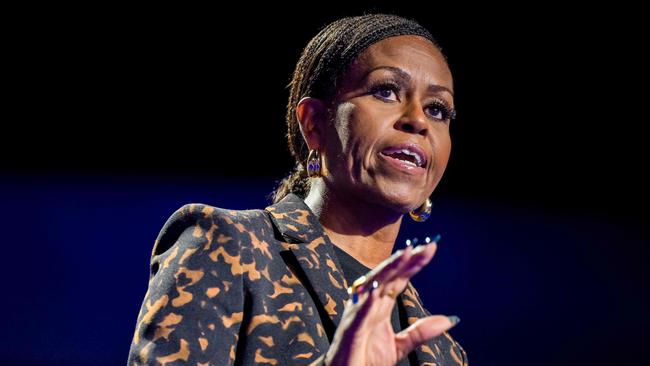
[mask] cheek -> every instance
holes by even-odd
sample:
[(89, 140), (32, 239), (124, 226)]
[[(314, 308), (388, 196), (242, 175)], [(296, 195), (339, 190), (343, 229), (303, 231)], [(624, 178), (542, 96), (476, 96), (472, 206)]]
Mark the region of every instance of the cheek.
[(364, 181), (366, 175), (372, 171), (371, 157), (373, 149), (373, 145), (377, 139), (377, 129), (373, 122), (377, 121), (377, 116), (372, 115), (366, 106), (358, 101), (352, 102), (345, 102), (338, 105), (328, 133), (327, 144), (329, 167), (332, 175), (331, 179), (344, 181), (348, 184)]
[(438, 145), (437, 152), (437, 154), (441, 160), (442, 161), (447, 162), (450, 156), (451, 150), (451, 140), (447, 134), (446, 138), (442, 139)]
[(373, 156), (377, 151), (374, 149), (378, 146), (378, 142), (388, 134), (393, 133), (389, 119), (379, 113), (363, 107), (365, 105), (359, 105), (350, 117), (347, 132), (349, 133), (346, 148), (346, 152), (354, 161), (355, 167), (364, 171), (373, 170)]
[(348, 146), (350, 138), (352, 121), (354, 120), (355, 112), (355, 106), (351, 103), (343, 103), (338, 106), (332, 124), (334, 128), (333, 131), (334, 139), (339, 142), (340, 146), (344, 147)]
[(330, 178), (336, 181), (348, 181), (349, 177), (350, 163), (349, 158), (351, 154), (350, 150), (354, 148), (355, 138), (354, 122), (356, 113), (354, 104), (350, 103), (341, 103), (336, 108), (333, 115), (328, 124), (325, 135), (326, 137), (324, 149), (325, 149), (326, 160), (325, 164)]
[(437, 139), (436, 143), (434, 146), (434, 157), (435, 163), (433, 167), (435, 171), (435, 176), (436, 181), (440, 179), (446, 167), (450, 157), (451, 149), (451, 140), (449, 134), (446, 134)]
[(373, 116), (366, 114), (362, 105), (358, 105), (350, 102), (339, 104), (333, 124), (333, 140), (339, 144), (338, 152), (350, 159), (357, 161), (366, 153), (373, 140), (374, 130), (371, 125), (373, 120)]

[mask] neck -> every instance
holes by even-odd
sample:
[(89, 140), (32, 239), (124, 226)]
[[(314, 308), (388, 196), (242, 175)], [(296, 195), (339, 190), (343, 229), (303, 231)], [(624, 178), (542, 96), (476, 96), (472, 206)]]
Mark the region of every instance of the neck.
[(328, 189), (322, 179), (314, 179), (305, 202), (319, 219), (326, 233), (335, 245), (339, 247), (367, 267), (373, 268), (391, 255), (401, 224), (402, 214), (381, 205), (363, 201), (336, 193)]

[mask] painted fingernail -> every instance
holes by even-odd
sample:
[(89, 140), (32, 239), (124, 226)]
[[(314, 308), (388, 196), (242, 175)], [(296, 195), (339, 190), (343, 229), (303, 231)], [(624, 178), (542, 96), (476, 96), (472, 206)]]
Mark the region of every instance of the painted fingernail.
[(370, 291), (371, 292), (377, 289), (379, 285), (379, 282), (375, 280), (376, 281), (373, 281), (371, 286)]
[(447, 316), (451, 323), (452, 323), (452, 327), (459, 323), (460, 322), (460, 318), (458, 316), (452, 315), (451, 316)]
[(439, 235), (438, 233), (433, 239), (432, 241), (436, 243), (438, 243), (440, 241), (441, 237), (440, 233)]
[(351, 299), (353, 304), (357, 304), (359, 299), (359, 296), (357, 292), (353, 292), (351, 295)]

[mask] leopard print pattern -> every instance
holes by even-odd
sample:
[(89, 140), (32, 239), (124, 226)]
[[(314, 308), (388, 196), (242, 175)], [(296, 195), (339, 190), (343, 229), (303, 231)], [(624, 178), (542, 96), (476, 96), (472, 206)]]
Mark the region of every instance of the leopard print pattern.
[[(173, 366), (178, 365), (321, 365), (348, 298), (347, 285), (329, 239), (315, 216), (298, 196), (289, 195), (282, 201), (263, 210), (232, 211), (199, 204), (186, 205), (173, 214), (161, 230), (153, 248), (149, 284), (137, 321), (128, 359), (128, 366), (143, 365)], [(467, 365), (465, 351), (446, 333), (419, 347), (415, 352), (420, 365)], [(402, 297), (410, 324), (427, 314), (415, 289), (409, 284)]]

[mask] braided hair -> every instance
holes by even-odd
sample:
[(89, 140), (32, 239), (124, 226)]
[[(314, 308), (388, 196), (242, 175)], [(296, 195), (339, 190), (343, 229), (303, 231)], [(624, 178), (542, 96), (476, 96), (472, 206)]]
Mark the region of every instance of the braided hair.
[(311, 187), (304, 165), (308, 152), (307, 146), (300, 132), (299, 124), (295, 114), (298, 102), (304, 97), (308, 96), (327, 101), (333, 97), (342, 76), (352, 61), (369, 46), (386, 38), (403, 35), (416, 35), (426, 38), (439, 48), (431, 34), (415, 21), (394, 15), (378, 14), (348, 17), (337, 20), (324, 27), (305, 47), (296, 66), (292, 79), (288, 86), (290, 91), (286, 117), (288, 146), (296, 162), (295, 168), (279, 185), (271, 195), (274, 204), (278, 202), (287, 195), (293, 193), (304, 199)]

